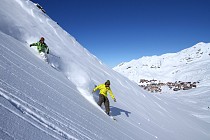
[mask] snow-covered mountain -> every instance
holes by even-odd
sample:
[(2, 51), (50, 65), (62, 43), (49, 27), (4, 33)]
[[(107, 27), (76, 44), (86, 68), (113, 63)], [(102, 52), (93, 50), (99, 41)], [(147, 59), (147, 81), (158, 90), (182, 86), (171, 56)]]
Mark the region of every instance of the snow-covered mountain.
[(119, 64), (119, 65), (114, 68), (113, 69), (137, 83), (139, 83), (140, 79), (154, 79), (159, 80), (163, 82), (187, 81), (197, 82), (198, 80), (202, 84), (207, 86), (210, 82), (210, 43), (205, 43), (201, 42), (189, 48), (183, 50), (177, 53), (172, 53), (166, 54), (159, 56), (143, 57), (137, 60), (133, 60), (129, 62)]
[[(164, 95), (149, 94), (141, 89), (136, 83), (129, 80), (120, 74), (107, 67), (99, 60), (87, 50), (78, 43), (73, 37), (63, 30), (60, 26), (28, 0), (1, 0), (0, 11), (0, 114), (0, 139), (7, 140), (61, 140), (65, 139), (92, 140), (152, 140), (156, 139), (165, 140), (171, 139), (172, 140), (196, 140), (200, 139), (205, 140), (209, 140), (210, 136), (210, 111), (208, 108), (210, 86), (204, 86), (185, 94)], [(100, 109), (96, 103), (98, 99), (98, 93), (92, 94), (91, 92), (95, 85), (105, 82), (108, 78), (111, 82), (111, 88), (117, 100), (115, 104), (110, 97), (111, 113), (117, 120), (116, 122), (109, 117)], [(42, 61), (35, 47), (30, 48), (29, 44), (38, 41), (41, 36), (45, 37), (50, 50), (49, 60), (49, 64)]]

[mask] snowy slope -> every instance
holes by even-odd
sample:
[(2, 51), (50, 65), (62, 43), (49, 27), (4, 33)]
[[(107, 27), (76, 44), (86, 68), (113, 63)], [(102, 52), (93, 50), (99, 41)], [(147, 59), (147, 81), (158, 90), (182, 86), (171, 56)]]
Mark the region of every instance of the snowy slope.
[(186, 81), (199, 81), (205, 85), (209, 83), (210, 83), (210, 69), (209, 71), (210, 65), (210, 43), (205, 43), (201, 42), (191, 47), (176, 53), (165, 54), (160, 56), (143, 57), (137, 60), (133, 60), (129, 62), (119, 64), (119, 65), (114, 68), (114, 70), (115, 70), (132, 80), (138, 83), (141, 79), (155, 79), (159, 80), (163, 82)]
[[(197, 139), (208, 140), (210, 137), (209, 131), (210, 127), (210, 115), (207, 106), (208, 96), (204, 96), (210, 91), (209, 87), (196, 89), (193, 93), (194, 97), (188, 96), (163, 96), (149, 94), (139, 88), (136, 83), (132, 82), (111, 69), (102, 64), (99, 60), (84, 48), (70, 35), (34, 5), (31, 1), (25, 0), (1, 0), (0, 11), (0, 105), (0, 139), (7, 140), (13, 139), (22, 140), (78, 139), (105, 140), (127, 140), (131, 139), (140, 140), (151, 140), (155, 139), (166, 140), (186, 139), (197, 140)], [(117, 101), (115, 104), (110, 97), (112, 115), (118, 120), (114, 121), (104, 114), (103, 112), (96, 104), (98, 93), (92, 94), (91, 92), (95, 84), (99, 84), (105, 82), (108, 78), (111, 82), (111, 87), (116, 97)], [(40, 58), (35, 48), (30, 48), (28, 44), (38, 41), (40, 36), (44, 36), (49, 47), (51, 55), (49, 55), (50, 64), (43, 62)], [(56, 69), (51, 67), (50, 65), (56, 66)]]

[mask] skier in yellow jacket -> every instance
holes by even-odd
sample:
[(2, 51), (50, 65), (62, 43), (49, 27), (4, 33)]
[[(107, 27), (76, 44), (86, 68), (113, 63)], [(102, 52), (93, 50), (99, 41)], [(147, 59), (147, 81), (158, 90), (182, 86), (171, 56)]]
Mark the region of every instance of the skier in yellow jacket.
[(110, 81), (108, 80), (104, 83), (106, 84), (101, 84), (94, 88), (93, 92), (97, 91), (95, 90), (100, 90), (99, 95), (99, 101), (97, 103), (100, 107), (102, 104), (103, 103), (104, 103), (107, 115), (109, 115), (110, 112), (110, 108), (109, 101), (107, 96), (107, 92), (109, 92), (111, 97), (114, 101), (115, 103), (116, 101), (116, 100), (114, 96), (110, 87)]

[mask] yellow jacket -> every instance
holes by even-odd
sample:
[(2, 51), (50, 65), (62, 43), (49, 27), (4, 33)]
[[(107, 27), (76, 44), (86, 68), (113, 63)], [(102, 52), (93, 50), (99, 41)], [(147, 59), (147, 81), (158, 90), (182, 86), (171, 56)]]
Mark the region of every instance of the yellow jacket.
[(105, 95), (103, 96), (107, 97), (107, 93), (108, 91), (112, 99), (116, 99), (115, 98), (110, 87), (106, 87), (105, 84), (101, 84), (99, 85), (96, 87), (95, 87), (93, 91), (95, 92), (96, 90), (100, 90), (100, 94)]

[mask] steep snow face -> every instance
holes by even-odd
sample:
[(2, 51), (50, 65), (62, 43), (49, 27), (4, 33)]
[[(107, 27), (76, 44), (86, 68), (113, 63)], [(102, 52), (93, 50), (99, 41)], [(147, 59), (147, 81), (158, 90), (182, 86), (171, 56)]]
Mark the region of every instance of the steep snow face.
[[(35, 56), (26, 48), (26, 44), (16, 40), (15, 39), (0, 32), (0, 109), (1, 113), (0, 118), (0, 138), (6, 140), (8, 139), (29, 140), (64, 139), (113, 139), (122, 138), (131, 139), (136, 137), (135, 134), (131, 137), (126, 134), (126, 130), (117, 125), (108, 117), (103, 113), (102, 113), (98, 107), (93, 105), (81, 96), (82, 92), (77, 89), (76, 85), (69, 81), (64, 74), (56, 70)], [(116, 135), (110, 134), (109, 128), (114, 131)], [(86, 91), (88, 95), (91, 96), (87, 89)], [(100, 126), (102, 122), (103, 127)]]
[[(100, 76), (93, 78), (92, 75), (97, 75), (97, 71), (108, 70), (96, 57), (91, 54), (84, 48), (70, 35), (66, 32), (55, 22), (46, 15), (39, 9), (30, 1), (26, 0), (16, 0), (8, 2), (7, 0), (3, 0), (2, 3), (6, 3), (1, 5), (1, 19), (0, 30), (4, 33), (11, 36), (20, 41), (24, 43), (29, 47), (29, 44), (39, 41), (40, 37), (44, 37), (46, 42), (49, 47), (50, 51), (49, 60), (51, 65), (53, 65), (58, 69), (62, 71), (67, 77), (71, 81), (78, 86), (82, 86), (82, 88), (86, 89), (90, 86), (85, 84), (91, 81), (98, 82), (106, 79), (100, 78)], [(35, 46), (31, 50), (33, 54), (39, 57)], [(77, 61), (81, 58), (85, 58), (81, 61)], [(14, 10), (8, 10), (12, 8)], [(108, 79), (111, 76), (107, 76)]]
[(181, 51), (177, 53), (170, 54), (166, 54), (159, 56), (143, 57), (137, 60), (133, 60), (130, 62), (120, 64), (113, 69), (132, 80), (137, 83), (142, 79), (149, 79), (147, 80), (154, 79), (159, 80), (163, 82), (186, 81), (194, 81), (192, 82), (200, 81), (202, 85), (209, 85), (210, 81), (209, 76), (210, 78), (210, 70), (209, 72), (210, 64), (210, 43), (203, 43), (201, 42), (187, 49)]
[[(9, 140), (9, 139), (26, 140), (48, 140), (55, 139), (59, 140), (66, 139), (93, 140), (117, 140), (121, 139), (132, 140), (152, 140), (156, 139), (167, 140), (188, 139), (195, 140), (200, 139), (205, 140), (209, 140), (210, 118), (209, 110), (207, 109), (209, 98), (206, 93), (210, 91), (209, 87), (203, 88), (198, 88), (192, 93), (193, 97), (186, 94), (174, 96), (167, 95), (163, 96), (149, 94), (141, 90), (136, 83), (132, 82), (111, 69), (107, 68), (94, 56), (84, 48), (71, 36), (40, 10), (29, 0), (1, 0), (0, 11), (0, 113), (0, 139)], [(118, 121), (114, 121), (104, 114), (104, 112), (97, 106), (98, 92), (92, 94), (91, 92), (95, 85), (105, 82), (108, 78), (111, 82), (111, 88), (117, 100), (115, 104), (110, 98), (111, 109), (111, 113)], [(30, 49), (29, 44), (38, 41), (41, 36), (45, 37), (47, 43), (50, 49), (49, 64), (42, 61), (35, 47)]]

